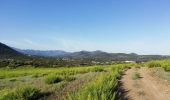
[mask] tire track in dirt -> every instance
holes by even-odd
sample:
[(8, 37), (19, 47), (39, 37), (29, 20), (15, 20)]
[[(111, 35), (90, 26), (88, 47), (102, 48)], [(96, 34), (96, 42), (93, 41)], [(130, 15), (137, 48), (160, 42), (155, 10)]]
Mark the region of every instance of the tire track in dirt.
[[(152, 77), (150, 74), (150, 70), (148, 68), (144, 67), (143, 68), (137, 69), (133, 68), (126, 71), (125, 74), (120, 81), (121, 81), (123, 90), (127, 91), (123, 93), (124, 97), (123, 99), (126, 100), (170, 100), (170, 87), (162, 80), (155, 77)], [(135, 72), (139, 72), (141, 76), (141, 78), (137, 80), (133, 80), (132, 78), (132, 74)]]

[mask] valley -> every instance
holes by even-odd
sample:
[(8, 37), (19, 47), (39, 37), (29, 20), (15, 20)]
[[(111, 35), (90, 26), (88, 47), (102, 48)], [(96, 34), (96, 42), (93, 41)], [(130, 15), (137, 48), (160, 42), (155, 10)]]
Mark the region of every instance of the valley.
[[(98, 51), (90, 52), (86, 52), (82, 51), (74, 53), (69, 56), (57, 57), (52, 57), (39, 56), (23, 54), (22, 52), (16, 51), (12, 48), (4, 44), (0, 44), (0, 52), (1, 56), (0, 63), (0, 100), (167, 100), (168, 97), (170, 97), (170, 60), (168, 60), (168, 56), (150, 55), (144, 55), (145, 60), (140, 59), (140, 63), (138, 58), (143, 56), (140, 55), (134, 54), (124, 54), (120, 53), (116, 54), (111, 54), (104, 52)], [(133, 59), (138, 59), (138, 61), (134, 60)]]

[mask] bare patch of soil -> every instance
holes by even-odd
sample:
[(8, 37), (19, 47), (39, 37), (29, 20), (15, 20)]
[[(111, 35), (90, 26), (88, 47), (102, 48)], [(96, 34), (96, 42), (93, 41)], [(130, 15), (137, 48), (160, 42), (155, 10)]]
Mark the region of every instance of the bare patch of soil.
[[(170, 86), (163, 80), (156, 77), (150, 75), (151, 71), (149, 68), (143, 67), (144, 68), (137, 69), (133, 68), (126, 71), (125, 74), (124, 76), (123, 74), (121, 81), (120, 79), (120, 83), (122, 83), (122, 87), (121, 87), (124, 92), (122, 92), (123, 97), (121, 98), (124, 100), (170, 100)], [(135, 72), (139, 72), (141, 77), (140, 79), (134, 80), (132, 78), (132, 74)]]

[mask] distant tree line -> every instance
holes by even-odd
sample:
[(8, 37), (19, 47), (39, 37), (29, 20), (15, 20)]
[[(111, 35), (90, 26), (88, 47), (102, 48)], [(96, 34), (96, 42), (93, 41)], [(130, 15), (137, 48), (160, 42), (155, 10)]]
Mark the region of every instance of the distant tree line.
[(79, 66), (102, 65), (117, 63), (124, 63), (124, 61), (129, 61), (140, 62), (138, 63), (153, 60), (155, 60), (166, 59), (170, 57), (153, 56), (151, 55), (152, 56), (147, 55), (149, 56), (141, 56), (137, 58), (124, 58), (120, 59), (116, 58), (112, 58), (108, 59), (107, 57), (103, 57), (99, 58), (95, 57), (63, 57), (47, 57), (29, 56), (19, 56), (15, 57), (7, 58), (0, 59), (0, 67), (5, 67), (16, 68), (16, 67), (28, 65), (36, 67), (68, 67)]

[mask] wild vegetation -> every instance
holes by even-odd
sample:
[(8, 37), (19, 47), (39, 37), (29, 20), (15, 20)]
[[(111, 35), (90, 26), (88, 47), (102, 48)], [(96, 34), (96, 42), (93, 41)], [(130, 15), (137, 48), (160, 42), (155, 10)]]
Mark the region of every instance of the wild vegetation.
[(40, 89), (35, 88), (30, 86), (24, 86), (26, 87), (21, 87), (17, 89), (15, 89), (9, 92), (5, 95), (2, 97), (1, 98), (1, 99), (6, 100), (35, 100), (36, 99), (40, 96), (41, 92), (40, 94)]
[[(113, 100), (120, 99), (119, 86), (119, 80), (123, 72), (132, 67), (137, 70), (141, 68), (142, 67), (147, 66), (151, 68), (154, 68), (154, 74), (159, 76), (164, 79), (169, 80), (167, 76), (169, 73), (166, 67), (168, 67), (168, 66), (170, 62), (169, 60), (163, 60), (159, 61), (152, 61), (144, 63), (138, 63), (140, 64), (134, 63), (119, 64), (105, 65), (87, 66), (77, 67), (67, 67), (53, 68), (49, 68), (41, 67), (41, 68), (30, 66), (25, 66), (14, 68), (0, 68), (1, 73), (0, 74), (0, 100), (10, 100), (21, 99), (26, 100), (45, 99), (50, 100), (53, 98), (57, 98), (63, 100), (63, 99), (70, 100), (100, 100), (98, 99), (105, 100)], [(136, 71), (136, 72), (132, 73), (131, 79), (135, 80), (139, 79), (141, 77), (140, 73)], [(166, 71), (162, 72), (167, 74), (165, 78), (165, 74), (160, 74), (160, 69), (157, 68), (161, 68)]]
[[(65, 87), (70, 84), (74, 84), (74, 81), (77, 81), (86, 74), (88, 78), (88, 75), (93, 74), (98, 76), (93, 78), (89, 83), (89, 81), (84, 83), (79, 83), (77, 84), (82, 84), (81, 88), (77, 88), (78, 92), (74, 93), (75, 91), (68, 92), (68, 94), (64, 95), (65, 98), (74, 99), (72, 98), (79, 97), (85, 100), (86, 95), (87, 97), (92, 99), (101, 98), (101, 97), (107, 99), (111, 98), (115, 98), (118, 84), (118, 79), (120, 75), (124, 68), (128, 68), (130, 66), (135, 64), (118, 64), (116, 65), (95, 66), (79, 67), (73, 67), (69, 68), (65, 67), (61, 68), (37, 68), (25, 66), (18, 68), (10, 69), (12, 68), (1, 68), (0, 71), (1, 71), (0, 76), (0, 97), (2, 100), (6, 100), (8, 99), (12, 100), (16, 99), (21, 98), (25, 100), (32, 100), (32, 98), (38, 98), (39, 96), (40, 95), (45, 94), (49, 94), (54, 95)], [(48, 98), (49, 97), (45, 95), (40, 97)], [(94, 94), (98, 93), (97, 94), (99, 95), (92, 95)], [(22, 87), (26, 85), (27, 87)], [(87, 91), (82, 91), (85, 90)]]
[[(143, 71), (143, 67), (149, 67), (153, 74), (157, 76), (162, 79), (169, 81), (170, 79), (170, 60), (153, 60), (156, 59), (163, 59), (159, 56), (141, 56), (134, 54), (130, 54), (131, 56), (123, 54), (118, 54), (115, 56), (124, 55), (123, 58), (105, 58), (105, 56), (100, 55), (101, 52), (96, 52), (101, 56), (96, 56), (100, 58), (89, 56), (85, 57), (84, 55), (92, 54), (89, 52), (78, 52), (82, 57), (78, 56), (78, 57), (71, 56), (73, 57), (42, 57), (23, 55), (17, 52), (12, 50), (11, 48), (5, 47), (5, 52), (8, 51), (12, 54), (12, 57), (8, 58), (9, 56), (4, 55), (5, 59), (0, 59), (0, 100), (36, 100), (41, 99), (49, 100), (53, 99), (64, 100), (115, 100), (120, 99), (122, 94), (120, 90), (120, 81), (125, 71), (131, 68), (136, 70), (130, 74), (131, 82), (138, 82), (139, 86), (142, 78), (140, 78), (143, 74), (139, 71)], [(138, 59), (135, 57), (140, 57), (140, 59), (128, 62), (124, 61), (127, 60)], [(142, 94), (146, 91), (140, 90), (142, 91), (138, 91), (139, 94)], [(148, 58), (155, 61), (141, 62), (142, 61), (148, 61)], [(15, 54), (17, 54), (17, 58), (15, 58)], [(124, 56), (129, 56), (126, 58)]]
[(139, 72), (136, 72), (132, 73), (132, 79), (135, 80), (139, 79), (140, 77), (140, 73)]
[(115, 66), (112, 68), (111, 68), (112, 70), (108, 73), (103, 73), (94, 81), (90, 83), (84, 85), (83, 88), (82, 88), (76, 92), (69, 93), (68, 95), (68, 99), (71, 100), (101, 100), (99, 99), (104, 100), (115, 100), (117, 96), (118, 86), (118, 77), (119, 79), (121, 72), (128, 66), (120, 65), (119, 66)]
[(170, 71), (170, 60), (158, 60), (154, 61), (151, 61), (147, 63), (147, 66), (150, 67), (160, 67), (164, 68), (165, 71)]
[(155, 61), (151, 61), (146, 63), (146, 66), (150, 67), (151, 69), (152, 67), (152, 75), (155, 75), (160, 78), (165, 80), (170, 81), (170, 60), (157, 60)]

